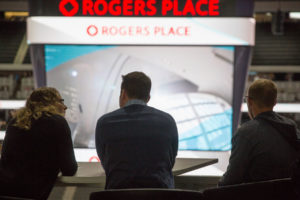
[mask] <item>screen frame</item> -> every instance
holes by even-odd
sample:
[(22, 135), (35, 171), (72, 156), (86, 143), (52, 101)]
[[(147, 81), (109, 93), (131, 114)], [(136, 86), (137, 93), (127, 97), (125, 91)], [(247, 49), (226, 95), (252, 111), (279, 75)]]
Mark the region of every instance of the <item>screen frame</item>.
[[(239, 122), (241, 117), (241, 112), (242, 98), (244, 93), (244, 89), (246, 82), (246, 77), (249, 69), (252, 53), (252, 46), (245, 46), (223, 45), (225, 46), (234, 47), (234, 54), (233, 71), (233, 75), (232, 106), (232, 137), (233, 137), (238, 127)], [(45, 53), (44, 49), (46, 44), (34, 44), (30, 46), (31, 55), (31, 59), (33, 64), (33, 69), (35, 80), (35, 88), (46, 86), (47, 81), (45, 59)], [(192, 46), (190, 45), (116, 45), (119, 46)], [(204, 45), (192, 45), (197, 46), (204, 47)], [(208, 47), (215, 47), (212, 45)], [(192, 150), (185, 150), (188, 151), (194, 151)], [(202, 151), (200, 150), (193, 150), (196, 151)], [(211, 152), (211, 150), (208, 151)]]

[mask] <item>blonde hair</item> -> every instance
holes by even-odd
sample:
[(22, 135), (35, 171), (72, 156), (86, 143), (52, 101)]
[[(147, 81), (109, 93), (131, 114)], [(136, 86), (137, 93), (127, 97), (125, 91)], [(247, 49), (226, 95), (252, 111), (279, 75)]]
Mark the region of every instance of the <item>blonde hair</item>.
[(22, 109), (17, 110), (15, 119), (16, 119), (14, 126), (18, 127), (22, 129), (29, 130), (31, 127), (32, 119), (38, 120), (43, 114), (50, 116), (54, 114), (60, 115), (64, 116), (63, 115), (57, 108), (57, 106), (55, 106), (55, 102), (60, 101), (60, 95), (58, 91), (54, 88), (50, 87), (42, 87), (33, 91), (26, 101), (26, 103), (25, 107), (21, 108)]
[(276, 84), (272, 81), (267, 79), (258, 79), (251, 84), (248, 91), (249, 98), (253, 100), (258, 106), (262, 108), (263, 107), (271, 108), (272, 107), (276, 104), (277, 94), (277, 88)]

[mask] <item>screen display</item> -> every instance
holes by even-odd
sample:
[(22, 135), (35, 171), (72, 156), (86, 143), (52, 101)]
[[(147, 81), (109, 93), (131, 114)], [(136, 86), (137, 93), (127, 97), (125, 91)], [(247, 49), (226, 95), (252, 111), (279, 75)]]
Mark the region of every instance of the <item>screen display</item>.
[(95, 148), (95, 129), (98, 118), (103, 115), (119, 108), (119, 97), (122, 78), (121, 76), (133, 71), (142, 71), (150, 77), (152, 82), (151, 98), (148, 105), (167, 112), (172, 115), (176, 122), (179, 135), (179, 150), (226, 151), (231, 149), (232, 125), (232, 104), (234, 47), (172, 46), (112, 46), (90, 45), (45, 45), (45, 59), (47, 86), (55, 87), (59, 90), (68, 108), (66, 116), (72, 132), (72, 138), (74, 142), (74, 147), (83, 148)]

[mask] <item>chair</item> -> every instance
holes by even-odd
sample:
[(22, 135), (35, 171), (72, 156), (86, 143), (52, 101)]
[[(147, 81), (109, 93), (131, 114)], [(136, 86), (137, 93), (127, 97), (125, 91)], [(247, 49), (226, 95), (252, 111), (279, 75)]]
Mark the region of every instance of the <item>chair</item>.
[(27, 198), (16, 197), (10, 196), (4, 196), (0, 195), (0, 200), (33, 200), (35, 199)]
[[(23, 185), (19, 185), (15, 183), (12, 188), (12, 186), (11, 183), (6, 183), (0, 182), (0, 200), (35, 200), (35, 198), (30, 195), (31, 193), (31, 191)], [(20, 192), (21, 190), (21, 194)]]
[(235, 200), (270, 200), (296, 200), (297, 198), (295, 193), (293, 184), (290, 178), (284, 179), (278, 179), (274, 180), (243, 184), (226, 186), (215, 188), (208, 189), (203, 191), (204, 198), (208, 200), (226, 199)]
[(203, 195), (201, 192), (185, 190), (169, 189), (116, 189), (114, 190), (108, 190), (97, 192), (91, 193), (90, 196), (90, 200), (111, 200), (115, 199), (130, 200), (201, 200), (203, 199)]

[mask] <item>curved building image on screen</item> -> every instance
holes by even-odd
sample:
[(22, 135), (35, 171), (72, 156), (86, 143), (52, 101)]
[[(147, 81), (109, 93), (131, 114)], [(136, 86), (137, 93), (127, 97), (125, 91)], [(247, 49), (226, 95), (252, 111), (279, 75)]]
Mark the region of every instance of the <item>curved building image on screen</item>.
[(179, 150), (227, 151), (231, 149), (232, 125), (232, 102), (233, 80), (233, 67), (234, 47), (210, 47), (188, 46), (111, 46), (81, 45), (45, 45), (45, 57), (47, 80), (47, 85), (57, 88), (61, 93), (68, 108), (66, 116), (71, 129), (75, 147), (94, 148), (95, 129), (98, 118), (104, 114), (119, 108), (120, 85), (122, 80), (121, 76), (133, 71), (144, 71), (152, 80), (151, 98), (148, 105), (155, 107), (171, 114), (174, 118), (177, 124), (179, 135)]

